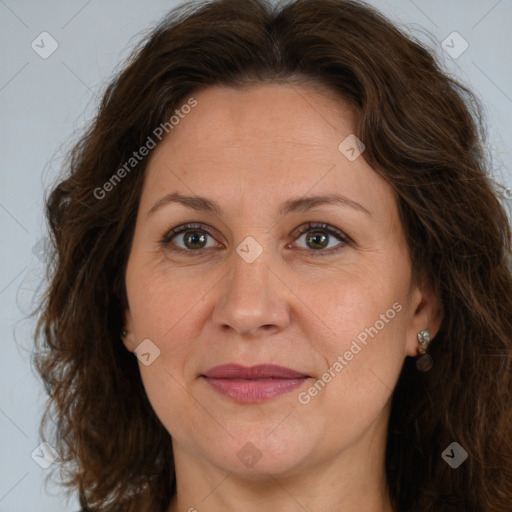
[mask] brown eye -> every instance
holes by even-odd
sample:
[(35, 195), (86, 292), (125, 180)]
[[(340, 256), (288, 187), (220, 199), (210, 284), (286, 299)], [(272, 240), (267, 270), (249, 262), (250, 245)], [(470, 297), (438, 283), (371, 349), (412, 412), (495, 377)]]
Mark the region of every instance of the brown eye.
[[(350, 238), (341, 231), (327, 224), (312, 224), (310, 223), (299, 228), (294, 235), (298, 236), (296, 243), (303, 237), (306, 245), (303, 249), (311, 256), (326, 256), (331, 255), (344, 247), (351, 242)], [(203, 249), (209, 249), (216, 246), (214, 241), (208, 246), (208, 237), (214, 240), (211, 234), (201, 225), (183, 225), (172, 229), (165, 234), (160, 241), (160, 245), (166, 249), (174, 253), (186, 254), (191, 256), (203, 254)]]
[[(317, 225), (313, 224), (309, 224), (299, 228), (300, 237), (296, 240), (298, 241), (303, 238), (306, 245), (304, 248), (311, 256), (326, 256), (334, 253), (348, 244), (350, 241), (349, 237), (339, 230), (327, 224), (323, 224)], [(325, 250), (328, 249), (332, 249), (335, 248), (334, 250)]]
[(207, 249), (215, 246), (215, 243), (208, 245), (208, 237), (213, 238), (208, 232), (199, 225), (184, 225), (172, 229), (164, 235), (160, 242), (161, 246), (173, 252), (180, 253), (186, 252), (191, 253), (195, 252), (198, 253), (203, 249)]
[(190, 249), (201, 249), (205, 247), (206, 241), (206, 237), (204, 233), (199, 233), (199, 235), (197, 231), (187, 231), (183, 234), (181, 239), (186, 247)]
[(324, 233), (317, 231), (310, 231), (306, 236), (306, 243), (314, 249), (325, 249), (329, 241), (329, 236)]

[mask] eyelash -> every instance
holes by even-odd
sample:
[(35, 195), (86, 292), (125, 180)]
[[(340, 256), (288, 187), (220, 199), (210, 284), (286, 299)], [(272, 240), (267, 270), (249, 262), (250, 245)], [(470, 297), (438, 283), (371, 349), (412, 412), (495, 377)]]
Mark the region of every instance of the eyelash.
[[(305, 250), (311, 257), (324, 257), (336, 253), (347, 245), (353, 243), (352, 239), (341, 231), (327, 224), (321, 223), (306, 223), (297, 229), (296, 233), (298, 234), (297, 238), (310, 231), (319, 230), (325, 231), (329, 236), (333, 236), (344, 243), (335, 249), (325, 250)], [(187, 250), (179, 248), (173, 248), (169, 247), (170, 242), (175, 236), (188, 231), (203, 231), (209, 236), (213, 236), (200, 224), (186, 224), (177, 227), (165, 232), (162, 236), (160, 242), (160, 246), (175, 254), (181, 254), (186, 253), (192, 257), (204, 252), (204, 250)]]

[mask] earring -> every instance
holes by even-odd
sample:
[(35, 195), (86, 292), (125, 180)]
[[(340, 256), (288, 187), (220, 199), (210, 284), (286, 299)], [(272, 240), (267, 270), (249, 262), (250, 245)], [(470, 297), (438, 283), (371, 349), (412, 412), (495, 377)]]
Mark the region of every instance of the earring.
[(426, 329), (419, 332), (418, 331), (417, 337), (419, 345), (417, 350), (419, 355), (423, 355), (426, 353), (430, 339), (430, 334), (429, 329)]
[(121, 332), (121, 337), (124, 338), (126, 337), (128, 333), (127, 332), (124, 328)]

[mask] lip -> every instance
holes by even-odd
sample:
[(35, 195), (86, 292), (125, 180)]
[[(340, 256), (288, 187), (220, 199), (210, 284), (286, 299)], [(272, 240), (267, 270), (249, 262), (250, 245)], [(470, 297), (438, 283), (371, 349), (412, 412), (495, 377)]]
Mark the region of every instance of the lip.
[(212, 368), (200, 376), (214, 390), (222, 395), (227, 396), (240, 403), (260, 403), (282, 395), (292, 391), (303, 384), (310, 376), (292, 369), (272, 364), (265, 364), (249, 367), (236, 364), (227, 364)]

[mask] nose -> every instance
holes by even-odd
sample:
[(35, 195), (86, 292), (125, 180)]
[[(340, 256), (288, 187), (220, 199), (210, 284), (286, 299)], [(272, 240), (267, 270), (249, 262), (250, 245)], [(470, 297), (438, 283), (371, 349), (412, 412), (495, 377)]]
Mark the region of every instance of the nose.
[(272, 262), (269, 254), (264, 249), (262, 254), (254, 261), (248, 264), (237, 252), (233, 252), (232, 259), (229, 272), (219, 284), (219, 296), (213, 311), (213, 321), (216, 327), (224, 331), (234, 331), (241, 337), (253, 336), (260, 332), (269, 334), (273, 331), (278, 332), (286, 328), (290, 321), (289, 297), (292, 293), (283, 279), (279, 275), (278, 264)]

